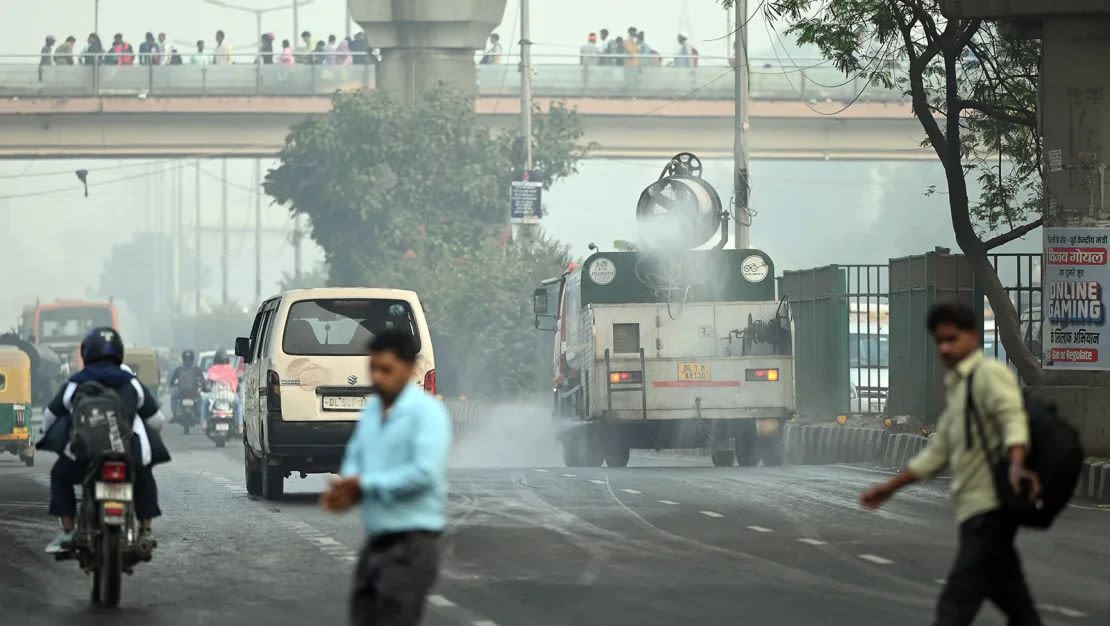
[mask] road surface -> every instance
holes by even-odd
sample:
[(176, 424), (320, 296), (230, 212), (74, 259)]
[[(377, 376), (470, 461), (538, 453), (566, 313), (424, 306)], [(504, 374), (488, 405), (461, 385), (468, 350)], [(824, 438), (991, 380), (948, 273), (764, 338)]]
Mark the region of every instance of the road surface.
[[(942, 483), (913, 487), (876, 514), (857, 509), (858, 492), (883, 476), (873, 469), (842, 466), (804, 466), (780, 468), (711, 468), (706, 459), (653, 453), (633, 455), (632, 467), (617, 470), (534, 467), (457, 469), (452, 472), (451, 527), (444, 539), (445, 566), (428, 608), (426, 624), (482, 626), (676, 625), (929, 624), (933, 604), (956, 546), (952, 515)], [(123, 605), (117, 612), (89, 608), (89, 581), (73, 562), (55, 563), (40, 551), (55, 530), (44, 512), (51, 455), (42, 454), (35, 468), (25, 468), (12, 456), (0, 457), (0, 622), (29, 626), (113, 624), (159, 626), (343, 624), (349, 576), (360, 540), (357, 516), (324, 515), (315, 504), (325, 478), (290, 479), (283, 503), (269, 503), (246, 496), (239, 445), (219, 450), (199, 435), (185, 437), (168, 425), (167, 442), (175, 454), (174, 462), (156, 469), (165, 516), (156, 526), (160, 545), (153, 560), (124, 581)], [(1110, 510), (1071, 507), (1049, 533), (1023, 533), (1019, 542), (1028, 575), (1047, 624), (1110, 624)], [(978, 624), (1003, 624), (994, 608), (986, 608)]]

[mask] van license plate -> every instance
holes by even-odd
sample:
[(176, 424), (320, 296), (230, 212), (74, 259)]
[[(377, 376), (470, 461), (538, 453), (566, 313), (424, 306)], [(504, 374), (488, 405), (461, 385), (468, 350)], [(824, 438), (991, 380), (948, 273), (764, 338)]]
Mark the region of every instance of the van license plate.
[(687, 382), (706, 381), (711, 381), (711, 370), (709, 365), (695, 362), (680, 362), (678, 365), (678, 380)]
[(366, 403), (366, 396), (325, 396), (322, 398), (324, 410), (351, 411), (357, 411), (362, 409)]
[(95, 496), (96, 500), (111, 500), (128, 502), (132, 501), (132, 484), (124, 482), (122, 483), (113, 483), (97, 482), (95, 485)]

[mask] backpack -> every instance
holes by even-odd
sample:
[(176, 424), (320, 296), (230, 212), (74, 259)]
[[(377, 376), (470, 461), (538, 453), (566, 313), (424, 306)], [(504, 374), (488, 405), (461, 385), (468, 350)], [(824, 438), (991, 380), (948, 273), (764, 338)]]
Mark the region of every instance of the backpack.
[(1041, 484), (1041, 494), (1035, 503), (1023, 495), (1014, 493), (1009, 481), (1009, 457), (1005, 449), (992, 450), (987, 446), (982, 422), (975, 407), (972, 392), (973, 374), (967, 382), (967, 423), (969, 445), (973, 445), (972, 426), (977, 431), (984, 448), (999, 501), (1017, 520), (1020, 525), (1040, 529), (1048, 528), (1071, 499), (1076, 489), (1083, 463), (1084, 455), (1078, 431), (1059, 416), (1055, 405), (1047, 404), (1031, 396), (1027, 389), (1024, 394), (1025, 409), (1029, 419), (1030, 446), (1025, 465), (1039, 477)]
[(1058, 514), (1064, 509), (1076, 490), (1082, 468), (1084, 454), (1078, 431), (1058, 415), (1057, 407), (1034, 398), (1026, 391), (1025, 404), (1029, 419), (1031, 445), (1027, 466), (1039, 476), (1042, 485), (1041, 506), (1024, 512), (1019, 521), (1024, 525), (1037, 528), (1048, 528)]
[(88, 461), (105, 452), (131, 454), (132, 428), (132, 419), (128, 418), (123, 400), (116, 390), (94, 381), (87, 381), (79, 385), (73, 394), (71, 410), (70, 449), (77, 461)]

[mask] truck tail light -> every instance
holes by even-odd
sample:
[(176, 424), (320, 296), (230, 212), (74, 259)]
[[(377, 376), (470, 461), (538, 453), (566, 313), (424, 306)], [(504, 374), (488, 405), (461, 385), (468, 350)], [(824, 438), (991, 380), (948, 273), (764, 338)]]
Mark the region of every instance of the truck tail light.
[(268, 412), (277, 413), (281, 413), (280, 378), (277, 372), (272, 369), (267, 372), (266, 395)]
[(428, 393), (435, 395), (437, 392), (437, 375), (435, 369), (431, 369), (425, 374), (423, 384), (424, 390)]
[(126, 464), (122, 462), (108, 461), (103, 464), (101, 470), (101, 476), (103, 481), (108, 482), (124, 482), (127, 477), (127, 469)]
[(614, 384), (641, 383), (643, 379), (642, 371), (617, 371), (615, 372), (611, 372), (609, 376), (609, 383)]
[(776, 368), (774, 369), (747, 369), (746, 371), (745, 380), (751, 382), (777, 382), (780, 377), (780, 370)]

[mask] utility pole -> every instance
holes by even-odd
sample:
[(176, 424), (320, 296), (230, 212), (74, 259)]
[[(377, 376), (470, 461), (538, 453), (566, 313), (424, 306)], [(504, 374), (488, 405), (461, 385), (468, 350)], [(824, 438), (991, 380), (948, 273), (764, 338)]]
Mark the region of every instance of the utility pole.
[(94, 0), (94, 27), (93, 32), (99, 35), (99, 15), (100, 13), (99, 8), (100, 4), (100, 0)]
[(221, 163), (221, 182), (222, 186), (221, 199), (221, 287), (221, 303), (226, 306), (229, 300), (228, 280), (229, 276), (229, 243), (228, 220), (228, 199), (227, 158), (222, 158)]
[(181, 255), (183, 244), (183, 165), (178, 161), (174, 185), (174, 218), (173, 227), (174, 231), (173, 242), (172, 277), (173, 305), (174, 310), (180, 312), (182, 306), (181, 295)]
[(201, 177), (200, 160), (196, 159), (194, 163), (195, 171), (195, 221), (194, 244), (194, 262), (195, 310), (195, 314), (198, 318), (201, 313), (201, 204)]
[(349, 38), (351, 35), (351, 24), (352, 22), (350, 14), (349, 5), (349, 0), (345, 0), (343, 5), (344, 11), (345, 37)]
[(749, 75), (747, 53), (747, 0), (737, 0), (734, 4), (735, 12), (734, 54), (735, 58), (734, 75), (735, 102), (734, 117), (734, 211), (735, 245), (736, 249), (748, 249), (751, 245), (750, 237), (751, 217), (749, 211), (750, 179), (749, 174), (749, 160), (747, 140), (748, 120)]
[(521, 51), (521, 129), (524, 145), (524, 170), (529, 173), (533, 167), (532, 136), (531, 48), (530, 31), (529, 0), (521, 0), (521, 39), (520, 43)]
[(255, 239), (254, 243), (255, 253), (255, 302), (261, 301), (262, 271), (262, 250), (261, 252), (262, 228), (261, 191), (261, 159), (255, 158), (255, 165), (254, 189), (255, 199)]
[(294, 50), (296, 49), (297, 45), (295, 42), (300, 38), (299, 23), (299, 0), (293, 0), (292, 6), (293, 26), (293, 34), (291, 40)]
[(294, 214), (294, 229), (292, 235), (292, 240), (294, 251), (294, 277), (297, 281), (301, 278), (302, 268), (302, 244), (303, 234), (301, 226), (301, 216), (298, 214)]

